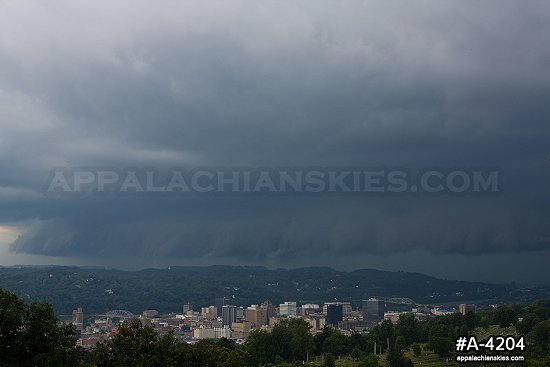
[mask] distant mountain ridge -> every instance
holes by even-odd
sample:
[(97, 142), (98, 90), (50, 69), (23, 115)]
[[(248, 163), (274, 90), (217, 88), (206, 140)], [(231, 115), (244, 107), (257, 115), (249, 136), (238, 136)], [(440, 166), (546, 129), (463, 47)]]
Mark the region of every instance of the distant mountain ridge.
[(320, 303), (328, 301), (357, 301), (370, 297), (406, 297), (423, 304), (467, 301), (477, 299), (495, 303), (528, 301), (550, 295), (549, 288), (537, 287), (526, 289), (515, 286), (439, 279), (419, 273), (393, 272), (370, 269), (363, 269), (345, 272), (326, 267), (313, 267), (294, 269), (270, 269), (258, 266), (219, 266), (187, 267), (175, 266), (165, 269), (146, 269), (138, 271), (126, 271), (111, 269), (53, 266), (49, 267), (0, 267), (0, 288), (11, 290), (27, 301), (46, 301), (52, 304), (58, 314), (70, 314), (75, 307), (83, 307), (86, 313), (99, 313), (114, 309), (124, 309), (138, 314), (147, 309), (156, 309), (162, 312), (181, 312), (183, 302), (190, 302), (196, 307), (212, 305), (215, 297), (228, 297), (232, 304), (246, 306), (268, 300), (276, 304), (289, 300), (305, 303)]

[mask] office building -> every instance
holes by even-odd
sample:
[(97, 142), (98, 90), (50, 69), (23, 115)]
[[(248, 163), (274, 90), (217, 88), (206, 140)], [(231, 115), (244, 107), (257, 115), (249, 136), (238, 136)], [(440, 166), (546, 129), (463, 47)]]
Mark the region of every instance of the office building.
[(385, 305), (385, 301), (373, 298), (367, 300), (363, 300), (362, 305), (363, 316), (363, 320), (368, 321), (378, 322), (384, 320)]
[(266, 300), (266, 301), (263, 302), (261, 306), (267, 310), (267, 317), (269, 321), (269, 319), (277, 316), (276, 307), (273, 306), (271, 302)]
[(326, 302), (323, 307), (323, 313), (326, 314), (327, 314), (327, 306), (330, 305), (342, 305), (343, 311), (343, 315), (345, 316), (349, 316), (352, 312), (352, 307), (350, 302)]
[(328, 304), (327, 307), (326, 320), (326, 324), (330, 326), (337, 327), (339, 322), (343, 320), (343, 305), (341, 304)]
[(183, 314), (185, 315), (189, 313), (190, 311), (191, 315), (193, 311), (193, 307), (191, 303), (185, 303), (183, 306)]
[(252, 305), (245, 310), (245, 320), (248, 321), (252, 324), (252, 327), (258, 328), (264, 325), (268, 325), (268, 310), (265, 306)]
[(282, 304), (280, 304), (279, 309), (279, 315), (282, 316), (296, 316), (297, 314), (297, 307), (296, 302), (285, 302)]
[(236, 321), (237, 317), (236, 311), (237, 307), (232, 305), (226, 305), (222, 306), (222, 325), (231, 327), (232, 323)]
[(210, 307), (202, 307), (201, 310), (201, 316), (205, 318), (206, 319), (213, 320), (217, 318), (217, 308), (213, 306), (208, 306)]
[(214, 306), (216, 307), (217, 311), (217, 317), (222, 317), (222, 307), (227, 304), (225, 303), (229, 300), (228, 299), (224, 297), (219, 297), (221, 298), (216, 298), (215, 301)]
[(82, 307), (81, 309), (80, 307), (72, 311), (72, 322), (77, 330), (82, 330), (83, 326), (83, 314)]
[(475, 312), (476, 310), (476, 309), (475, 305), (469, 304), (460, 304), (459, 307), (459, 311), (462, 315), (466, 315), (469, 312)]

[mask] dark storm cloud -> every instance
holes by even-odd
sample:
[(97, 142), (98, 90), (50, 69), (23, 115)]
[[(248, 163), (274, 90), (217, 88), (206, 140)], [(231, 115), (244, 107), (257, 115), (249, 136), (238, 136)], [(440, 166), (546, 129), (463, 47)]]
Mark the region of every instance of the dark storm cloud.
[[(414, 4), (390, 1), (310, 2), (217, 2), (201, 5), (166, 0), (154, 3), (121, 1), (87, 3), (74, 1), (0, 3), (0, 172), (0, 221), (24, 223), (25, 231), (11, 246), (12, 251), (63, 256), (119, 256), (127, 262), (134, 257), (167, 258), (227, 257), (252, 261), (281, 263), (289, 256), (399, 253), (419, 249), (438, 254), (472, 254), (539, 250), (550, 247), (550, 168), (548, 162), (550, 79), (550, 52), (548, 46), (550, 4), (542, 1), (461, 2), (421, 1)], [(52, 167), (89, 166), (113, 167), (282, 166), (398, 166), (407, 168), (488, 166), (502, 168), (505, 190), (498, 196), (319, 197), (123, 198), (44, 198), (39, 193)]]

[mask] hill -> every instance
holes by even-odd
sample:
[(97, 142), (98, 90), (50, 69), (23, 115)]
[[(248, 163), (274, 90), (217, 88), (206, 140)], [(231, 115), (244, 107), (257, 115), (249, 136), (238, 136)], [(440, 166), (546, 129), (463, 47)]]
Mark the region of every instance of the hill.
[(212, 266), (208, 267), (173, 267), (166, 269), (149, 269), (138, 271), (125, 271), (110, 269), (67, 267), (0, 267), (0, 288), (11, 290), (27, 301), (42, 301), (51, 303), (58, 314), (68, 314), (76, 307), (82, 307), (89, 313), (103, 312), (112, 309), (125, 309), (139, 314), (143, 309), (156, 309), (162, 312), (181, 312), (183, 302), (190, 302), (197, 307), (211, 305), (216, 297), (228, 296), (233, 304), (245, 306), (267, 300), (277, 304), (286, 300), (294, 300), (300, 303), (310, 302), (321, 303), (327, 301), (356, 301), (374, 296), (387, 297), (408, 297), (419, 303), (427, 304), (479, 300), (498, 303), (507, 302), (521, 302), (546, 296), (550, 293), (547, 289), (539, 288), (521, 289), (517, 286), (446, 280), (439, 279), (418, 273), (392, 272), (367, 269), (345, 272), (323, 267), (272, 270), (264, 267)]

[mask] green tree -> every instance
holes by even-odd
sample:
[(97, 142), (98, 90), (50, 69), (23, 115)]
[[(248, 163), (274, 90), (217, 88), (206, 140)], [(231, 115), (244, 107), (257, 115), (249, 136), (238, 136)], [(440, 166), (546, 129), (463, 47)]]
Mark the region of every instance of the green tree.
[(415, 357), (419, 357), (423, 354), (422, 353), (421, 347), (419, 343), (413, 343), (411, 347), (413, 354)]
[(379, 345), (386, 346), (388, 339), (392, 344), (394, 337), (395, 329), (393, 323), (389, 320), (384, 320), (382, 323), (374, 327), (372, 331), (373, 335), (375, 335), (377, 341)]
[(395, 347), (397, 350), (402, 352), (403, 351), (406, 349), (406, 341), (404, 337), (400, 335), (401, 336), (398, 336), (395, 342)]
[(450, 336), (451, 331), (449, 325), (439, 323), (431, 326), (429, 333), (428, 348), (436, 353), (443, 358), (448, 357), (453, 347)]
[(55, 316), (51, 305), (44, 303), (33, 303), (29, 306), (17, 298), (13, 293), (0, 290), (0, 365), (4, 367), (15, 366), (34, 366), (38, 367), (61, 366), (75, 366), (79, 364), (79, 354), (76, 347), (76, 340), (73, 327), (69, 325), (60, 325), (58, 320)]
[(275, 361), (275, 349), (272, 342), (272, 338), (271, 334), (264, 330), (253, 330), (250, 334), (246, 341), (245, 346), (247, 350), (249, 355), (248, 360), (249, 364), (253, 366), (264, 365), (271, 363)]
[(176, 359), (175, 339), (170, 335), (164, 337), (159, 339), (154, 329), (150, 326), (144, 326), (139, 320), (135, 319), (128, 325), (121, 325), (116, 335), (111, 341), (101, 345), (97, 348), (94, 354), (94, 361), (98, 367), (115, 367), (130, 366), (143, 367), (166, 366), (174, 366)]
[(327, 353), (324, 358), (324, 360), (323, 367), (335, 367), (335, 358), (333, 354), (329, 353)]
[(442, 358), (448, 357), (450, 354), (452, 347), (453, 349), (453, 344), (448, 337), (435, 336), (431, 336), (428, 343), (428, 348), (437, 354)]
[(404, 337), (406, 342), (406, 347), (414, 342), (420, 341), (420, 336), (421, 332), (418, 320), (416, 320), (415, 314), (411, 313), (408, 313), (400, 315), (398, 324), (395, 328), (395, 334), (399, 335)]
[(531, 355), (539, 358), (548, 356), (550, 353), (550, 321), (543, 321), (536, 324), (528, 335), (529, 345), (527, 348)]
[(388, 352), (387, 357), (388, 366), (391, 367), (412, 367), (413, 365), (412, 361), (408, 358), (405, 357), (403, 351), (399, 350), (398, 346), (394, 344), (394, 345), (390, 346), (390, 348)]
[(494, 322), (500, 326), (501, 328), (505, 328), (516, 322), (517, 316), (513, 308), (505, 305), (501, 305), (496, 308), (494, 316), (495, 317)]
[(335, 356), (339, 356), (351, 353), (350, 349), (351, 343), (350, 338), (341, 333), (339, 330), (334, 330), (329, 337), (324, 340), (323, 347), (323, 353), (329, 353)]
[(279, 321), (270, 333), (263, 331), (253, 331), (246, 341), (246, 346), (249, 364), (254, 366), (264, 364), (279, 362), (303, 361), (306, 360), (308, 353), (313, 353), (314, 349), (314, 342), (313, 337), (310, 332), (310, 325), (302, 319), (290, 319)]
[(529, 313), (523, 317), (522, 321), (516, 324), (516, 328), (520, 334), (525, 335), (527, 334), (532, 330), (535, 325), (542, 321), (536, 313)]

